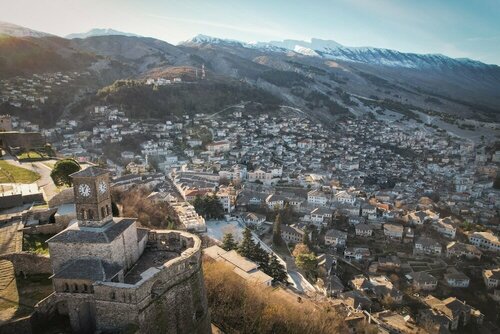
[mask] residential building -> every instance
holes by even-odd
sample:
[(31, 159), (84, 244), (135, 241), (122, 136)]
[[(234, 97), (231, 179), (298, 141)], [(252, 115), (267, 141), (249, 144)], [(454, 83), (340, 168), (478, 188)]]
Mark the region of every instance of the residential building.
[(283, 224), (282, 223), (281, 230), (281, 236), (283, 240), (287, 243), (301, 243), (303, 240), (305, 232), (300, 229), (296, 227)]
[(500, 240), (497, 236), (490, 232), (475, 232), (469, 235), (469, 241), (474, 245), (484, 250), (495, 252), (500, 252)]
[(311, 211), (310, 214), (310, 221), (316, 224), (322, 224), (331, 220), (332, 216), (332, 210), (324, 207), (319, 207), (321, 208), (316, 208)]
[(414, 248), (414, 254), (419, 255), (441, 255), (442, 251), (442, 248), (440, 243), (433, 239), (429, 237), (422, 236), (415, 241)]
[(482, 271), (482, 275), (484, 280), (485, 286), (489, 289), (496, 288), (500, 286), (500, 268), (495, 268), (497, 269), (485, 269)]
[(324, 205), (326, 205), (328, 201), (328, 197), (326, 194), (319, 190), (312, 190), (308, 192), (307, 197), (307, 202), (312, 205), (326, 206)]
[(373, 227), (368, 224), (360, 223), (362, 224), (358, 224), (355, 226), (355, 230), (356, 236), (368, 237), (372, 236), (373, 232)]
[(403, 236), (404, 227), (402, 225), (394, 223), (387, 223), (383, 225), (384, 231), (384, 235), (389, 238), (393, 239), (402, 240)]
[(412, 282), (412, 286), (417, 290), (431, 291), (437, 288), (438, 281), (435, 277), (430, 274), (426, 272), (414, 272), (410, 274), (407, 275), (411, 276)]
[(448, 286), (456, 288), (466, 288), (470, 285), (470, 280), (468, 276), (467, 276), (462, 272), (458, 271), (457, 269), (452, 267), (448, 269), (448, 272), (444, 274), (444, 278), (448, 285)]
[(325, 234), (325, 244), (329, 246), (340, 247), (344, 247), (346, 243), (347, 237), (347, 232), (344, 232), (339, 230), (333, 229), (329, 229)]
[(482, 254), (482, 253), (476, 246), (469, 244), (462, 243), (457, 241), (451, 241), (446, 247), (446, 256), (451, 258), (452, 257), (464, 257), (468, 259), (480, 259)]

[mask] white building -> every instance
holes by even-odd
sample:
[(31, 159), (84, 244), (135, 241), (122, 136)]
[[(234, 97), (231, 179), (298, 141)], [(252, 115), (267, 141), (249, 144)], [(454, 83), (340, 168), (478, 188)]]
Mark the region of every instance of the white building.
[(500, 242), (498, 237), (494, 235), (490, 232), (475, 232), (470, 235), (469, 236), (469, 241), (474, 245), (480, 248), (481, 249), (490, 251), (495, 252), (500, 252)]

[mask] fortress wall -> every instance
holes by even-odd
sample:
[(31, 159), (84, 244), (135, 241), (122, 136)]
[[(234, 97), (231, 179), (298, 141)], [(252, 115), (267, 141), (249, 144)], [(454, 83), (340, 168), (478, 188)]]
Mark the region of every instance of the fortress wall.
[(113, 283), (109, 282), (94, 284), (94, 294), (96, 301), (97, 326), (101, 329), (110, 329), (134, 324), (140, 327), (146, 333), (210, 333), (210, 324), (201, 261), (201, 242), (199, 238), (185, 232), (161, 231), (152, 231), (149, 236), (149, 241), (158, 241), (163, 237), (174, 238), (181, 242), (175, 245), (191, 245), (180, 256), (167, 262), (160, 268), (150, 268), (143, 273), (143, 279), (136, 284)]
[(0, 132), (0, 143), (2, 143), (3, 148), (7, 150), (11, 147), (21, 147), (27, 149), (38, 148), (44, 146), (46, 142), (41, 133), (37, 132), (21, 132), (13, 131), (11, 132)]
[(21, 252), (17, 253), (12, 253), (1, 255), (0, 258), (12, 262), (15, 270), (16, 275), (48, 274), (52, 274), (51, 262), (49, 257), (27, 252)]
[(203, 276), (201, 268), (197, 272), (185, 279), (181, 280), (174, 286), (165, 291), (160, 297), (150, 299), (150, 303), (142, 309), (139, 315), (139, 324), (141, 329), (148, 333), (176, 333), (180, 334), (203, 333), (209, 333), (211, 332), (209, 315)]
[(69, 188), (63, 190), (59, 193), (53, 196), (48, 202), (48, 204), (50, 208), (59, 206), (63, 204), (67, 204), (75, 202), (74, 201), (74, 193), (73, 188)]
[(139, 255), (137, 235), (136, 222), (135, 222), (126, 230), (125, 230), (120, 239), (121, 246), (113, 247), (113, 251), (117, 257), (122, 258), (125, 262), (127, 268), (132, 267), (135, 262), (139, 259), (140, 253)]
[(23, 233), (28, 234), (34, 234), (53, 235), (59, 233), (67, 227), (67, 224), (58, 223), (60, 224), (54, 223), (56, 224), (49, 224), (37, 225), (23, 228)]

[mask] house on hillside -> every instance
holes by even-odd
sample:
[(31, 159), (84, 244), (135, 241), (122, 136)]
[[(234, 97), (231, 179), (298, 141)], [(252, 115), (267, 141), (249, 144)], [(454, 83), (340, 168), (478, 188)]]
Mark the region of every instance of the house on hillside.
[(347, 237), (347, 232), (342, 231), (334, 229), (331, 229), (326, 232), (325, 237), (325, 244), (329, 246), (339, 247), (343, 247), (346, 245)]

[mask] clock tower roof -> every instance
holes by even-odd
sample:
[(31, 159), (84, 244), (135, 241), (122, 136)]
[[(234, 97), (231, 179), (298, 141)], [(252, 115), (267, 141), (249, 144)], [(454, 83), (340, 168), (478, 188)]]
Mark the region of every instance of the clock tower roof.
[(109, 173), (109, 171), (108, 170), (93, 166), (87, 168), (80, 171), (74, 173), (69, 176), (73, 178), (76, 177), (94, 177), (102, 175)]

